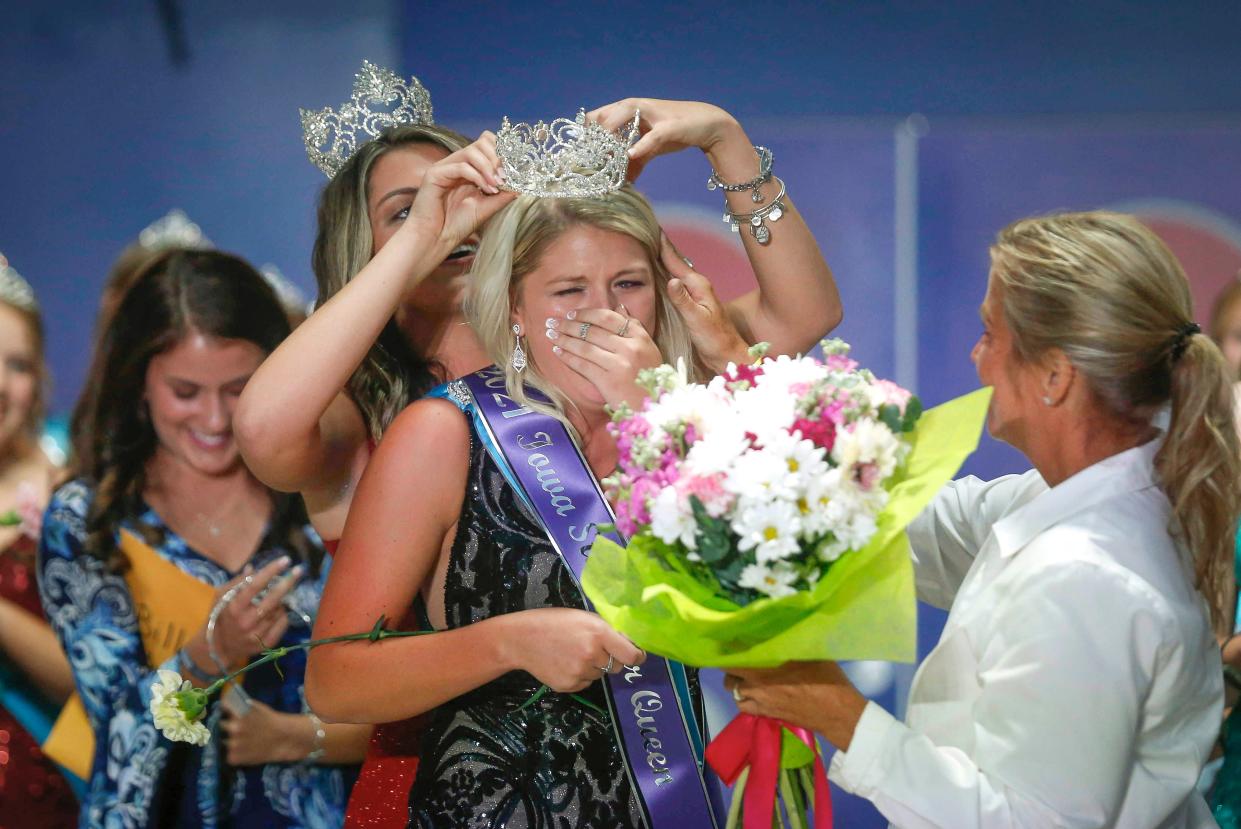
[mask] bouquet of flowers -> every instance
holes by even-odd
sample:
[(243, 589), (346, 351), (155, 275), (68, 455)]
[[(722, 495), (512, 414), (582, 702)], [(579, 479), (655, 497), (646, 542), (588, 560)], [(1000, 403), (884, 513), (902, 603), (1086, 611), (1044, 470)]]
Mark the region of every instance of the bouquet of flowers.
[[(918, 397), (858, 366), (840, 339), (823, 342), (824, 359), (781, 357), (730, 368), (707, 384), (689, 384), (683, 370), (664, 365), (642, 376), (651, 396), (640, 411), (618, 410), (612, 426), (618, 441), (618, 470), (602, 483), (616, 513), (617, 530), (630, 540), (624, 549), (602, 536), (593, 545), (582, 585), (599, 614), (641, 647), (686, 664), (703, 667), (769, 667), (795, 660), (854, 659), (913, 661), (916, 643), (913, 573), (904, 528), (976, 447), (990, 394), (985, 389), (924, 413)], [(826, 782), (811, 734), (742, 715), (708, 748), (708, 758), (730, 785), (750, 769), (745, 796), (746, 828), (772, 824), (777, 769), (761, 768), (755, 757), (772, 755), (771, 746), (738, 746), (738, 742), (774, 740), (786, 810), (796, 826), (811, 802), (820, 826), (828, 810)], [(728, 825), (735, 825), (741, 807), (735, 797)]]

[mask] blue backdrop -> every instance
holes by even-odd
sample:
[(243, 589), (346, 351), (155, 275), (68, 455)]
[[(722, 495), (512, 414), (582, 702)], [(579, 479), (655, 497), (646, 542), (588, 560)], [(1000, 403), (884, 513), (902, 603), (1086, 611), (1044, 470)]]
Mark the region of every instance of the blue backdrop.
[[(21, 0), (5, 6), (5, 48), (0, 51), (0, 248), (34, 284), (47, 311), (56, 409), (66, 411), (80, 387), (97, 295), (112, 259), (144, 226), (174, 206), (184, 209), (217, 244), (260, 262), (273, 262), (308, 291), (314, 196), (324, 180), (303, 155), (296, 108), (336, 105), (348, 97), (352, 74), (363, 57), (417, 74), (433, 92), (440, 121), (477, 128), (497, 125), (500, 116), (553, 117), (629, 95), (710, 100), (740, 116), (755, 140), (777, 150), (777, 170), (818, 235), (840, 281), (847, 316), (840, 330), (868, 366), (912, 383), (933, 404), (973, 387), (969, 358), (987, 266), (986, 245), (1000, 226), (1016, 217), (1060, 207), (1134, 206), (1166, 232), (1206, 293), (1241, 263), (1240, 201), (1241, 51), (1235, 47), (1241, 12), (1236, 2), (962, 2), (936, 6), (918, 2), (766, 4), (689, 0), (675, 4), (580, 2), (332, 3), (321, 0), (139, 4)], [(701, 156), (656, 161), (641, 182), (693, 256), (724, 280), (739, 272), (735, 239), (725, 238)], [(969, 469), (988, 475), (1018, 469), (1021, 459), (989, 441)], [(868, 668), (858, 674), (892, 707), (901, 701), (891, 670)], [(870, 827), (882, 823), (868, 805), (841, 800), (840, 825)], [(939, 614), (922, 610), (922, 652), (938, 637)], [(180, 8), (172, 26), (157, 10)]]

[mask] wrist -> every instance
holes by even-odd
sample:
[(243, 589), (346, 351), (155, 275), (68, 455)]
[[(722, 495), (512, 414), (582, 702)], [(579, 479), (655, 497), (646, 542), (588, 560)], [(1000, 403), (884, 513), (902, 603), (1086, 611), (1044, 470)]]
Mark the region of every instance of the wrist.
[(842, 698), (837, 702), (824, 708), (826, 713), (821, 722), (811, 725), (812, 729), (819, 733), (840, 751), (848, 752), (855, 732), (869, 701), (854, 689), (842, 690)]
[(478, 624), (485, 626), (489, 625), (493, 628), (482, 638), (490, 652), (488, 656), (493, 664), (498, 666), (500, 674), (525, 668), (521, 655), (529, 644), (531, 632), (526, 630), (525, 620), (521, 618), (526, 613), (523, 611), (494, 617)]
[(714, 137), (709, 145), (701, 147), (711, 165), (726, 181), (743, 180), (755, 177), (757, 170), (757, 157), (752, 143), (741, 125), (732, 116), (725, 113), (724, 119), (714, 132)]
[(304, 745), (296, 759), (308, 763), (315, 763), (320, 762), (325, 752), (326, 734), (326, 727), (319, 717), (312, 712), (307, 712), (299, 718), (303, 724), (303, 729), (308, 729), (308, 745)]

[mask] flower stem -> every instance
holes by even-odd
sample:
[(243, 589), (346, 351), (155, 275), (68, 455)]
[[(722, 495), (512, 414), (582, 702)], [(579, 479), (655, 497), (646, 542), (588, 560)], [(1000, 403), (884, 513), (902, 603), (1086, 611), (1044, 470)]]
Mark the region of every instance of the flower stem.
[(253, 669), (281, 658), (294, 651), (311, 649), (323, 645), (349, 641), (378, 641), (388, 638), (399, 638), (426, 635), (435, 631), (393, 631), (377, 629), (364, 633), (356, 633), (324, 638), (272, 649), (266, 649), (262, 657), (217, 680), (205, 689), (208, 695), (218, 692), (227, 683)]

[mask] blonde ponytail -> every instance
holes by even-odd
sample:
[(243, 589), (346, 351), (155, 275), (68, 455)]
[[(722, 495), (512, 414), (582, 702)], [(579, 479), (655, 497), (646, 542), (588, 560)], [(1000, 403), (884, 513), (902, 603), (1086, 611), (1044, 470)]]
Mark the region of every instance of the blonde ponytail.
[(1234, 563), (1238, 505), (1241, 501), (1241, 452), (1234, 422), (1234, 392), (1225, 359), (1207, 336), (1193, 332), (1183, 341), (1183, 353), (1172, 358), (1171, 420), (1165, 441), (1156, 459), (1156, 467), (1187, 547), (1195, 553), (1194, 563), (1197, 585), (1209, 603), (1217, 636), (1231, 635), (1234, 625), (1235, 567)]
[(1192, 557), (1197, 586), (1209, 604), (1213, 626), (1220, 635), (1232, 633), (1235, 584), (1233, 561), (1238, 515), (1241, 510), (1241, 451), (1233, 417), (1234, 394), (1224, 359), (1215, 344), (1192, 323), (1192, 301), (1186, 277), (1174, 256), (1154, 233), (1129, 215), (1100, 211), (1062, 214), (1021, 220), (1002, 230), (992, 248), (992, 276), (1002, 288), (1004, 314), (1019, 357), (1033, 361), (1052, 348), (1060, 348), (1086, 380), (1102, 406), (1127, 424), (1147, 424), (1161, 408), (1171, 405), (1171, 423), (1155, 462), (1158, 477), (1174, 511), (1172, 531)]

